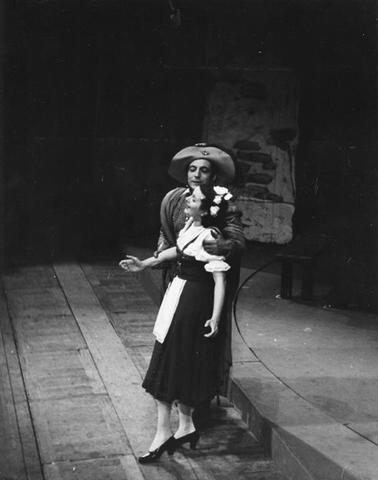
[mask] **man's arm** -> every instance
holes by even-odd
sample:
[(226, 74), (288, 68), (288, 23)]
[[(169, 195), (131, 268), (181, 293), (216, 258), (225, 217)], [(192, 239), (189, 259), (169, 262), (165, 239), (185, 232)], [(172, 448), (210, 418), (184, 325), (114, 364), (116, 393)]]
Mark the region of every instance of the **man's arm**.
[(216, 232), (214, 234), (214, 238), (209, 240), (204, 240), (204, 248), (207, 253), (215, 255), (222, 255), (226, 257), (226, 259), (231, 259), (235, 257), (239, 257), (243, 254), (245, 247), (245, 242), (241, 220), (242, 215), (239, 209), (231, 203), (225, 217), (225, 225), (222, 229), (220, 234)]
[(163, 251), (171, 247), (172, 246), (166, 238), (162, 229), (160, 229), (159, 238), (158, 237), (157, 248), (155, 252), (154, 251), (154, 256), (155, 258)]

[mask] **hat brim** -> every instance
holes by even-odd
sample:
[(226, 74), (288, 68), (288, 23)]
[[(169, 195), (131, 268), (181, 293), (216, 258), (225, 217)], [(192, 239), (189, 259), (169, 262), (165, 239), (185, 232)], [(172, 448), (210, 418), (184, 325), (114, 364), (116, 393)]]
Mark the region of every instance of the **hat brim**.
[(235, 176), (235, 166), (231, 156), (217, 147), (197, 146), (192, 147), (186, 147), (174, 156), (168, 169), (169, 175), (181, 183), (186, 184), (187, 182), (187, 171), (190, 164), (195, 160), (202, 159), (209, 161), (215, 168), (216, 172), (216, 183), (219, 185), (226, 185), (231, 183)]

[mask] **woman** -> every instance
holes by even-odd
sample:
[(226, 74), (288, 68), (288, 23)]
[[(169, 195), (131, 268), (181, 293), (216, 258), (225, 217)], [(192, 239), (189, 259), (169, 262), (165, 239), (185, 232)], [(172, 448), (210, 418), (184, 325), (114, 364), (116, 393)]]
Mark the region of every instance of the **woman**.
[[(218, 393), (219, 381), (219, 323), (224, 302), (226, 287), (225, 272), (230, 268), (222, 256), (208, 254), (203, 247), (203, 241), (212, 236), (227, 210), (231, 195), (226, 188), (201, 185), (193, 190), (186, 203), (186, 214), (190, 217), (178, 237), (176, 246), (163, 251), (157, 258), (152, 257), (142, 261), (135, 257), (130, 257), (120, 262), (121, 267), (128, 271), (136, 272), (156, 265), (167, 260), (177, 259), (177, 274), (168, 288), (160, 308), (154, 328), (154, 333), (157, 339), (143, 386), (157, 400), (158, 410), (157, 431), (147, 454), (139, 458), (139, 463), (151, 463), (160, 457), (165, 450), (171, 455), (178, 446), (188, 443), (194, 449), (200, 437), (192, 421), (192, 409), (202, 402), (210, 400)], [(171, 406), (173, 401), (178, 401), (179, 417), (179, 428), (173, 437), (170, 422)]]

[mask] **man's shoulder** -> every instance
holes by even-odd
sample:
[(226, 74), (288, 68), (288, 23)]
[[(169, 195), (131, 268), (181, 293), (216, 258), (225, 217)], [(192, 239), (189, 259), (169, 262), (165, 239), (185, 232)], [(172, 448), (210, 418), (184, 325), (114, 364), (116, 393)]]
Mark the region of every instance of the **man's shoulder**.
[(178, 187), (168, 192), (164, 197), (161, 203), (161, 214), (164, 214), (169, 216), (170, 218), (173, 213), (173, 211), (177, 206), (180, 202), (180, 200), (183, 196), (183, 194), (186, 190), (186, 188), (182, 187)]

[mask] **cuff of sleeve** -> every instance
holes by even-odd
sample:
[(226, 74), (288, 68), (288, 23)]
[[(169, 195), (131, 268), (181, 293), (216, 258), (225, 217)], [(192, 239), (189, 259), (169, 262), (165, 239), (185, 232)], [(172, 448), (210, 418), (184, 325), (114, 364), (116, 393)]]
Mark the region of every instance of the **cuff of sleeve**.
[(230, 269), (230, 267), (227, 263), (222, 260), (215, 260), (210, 262), (206, 263), (204, 267), (206, 271), (211, 273), (216, 272), (224, 272)]

